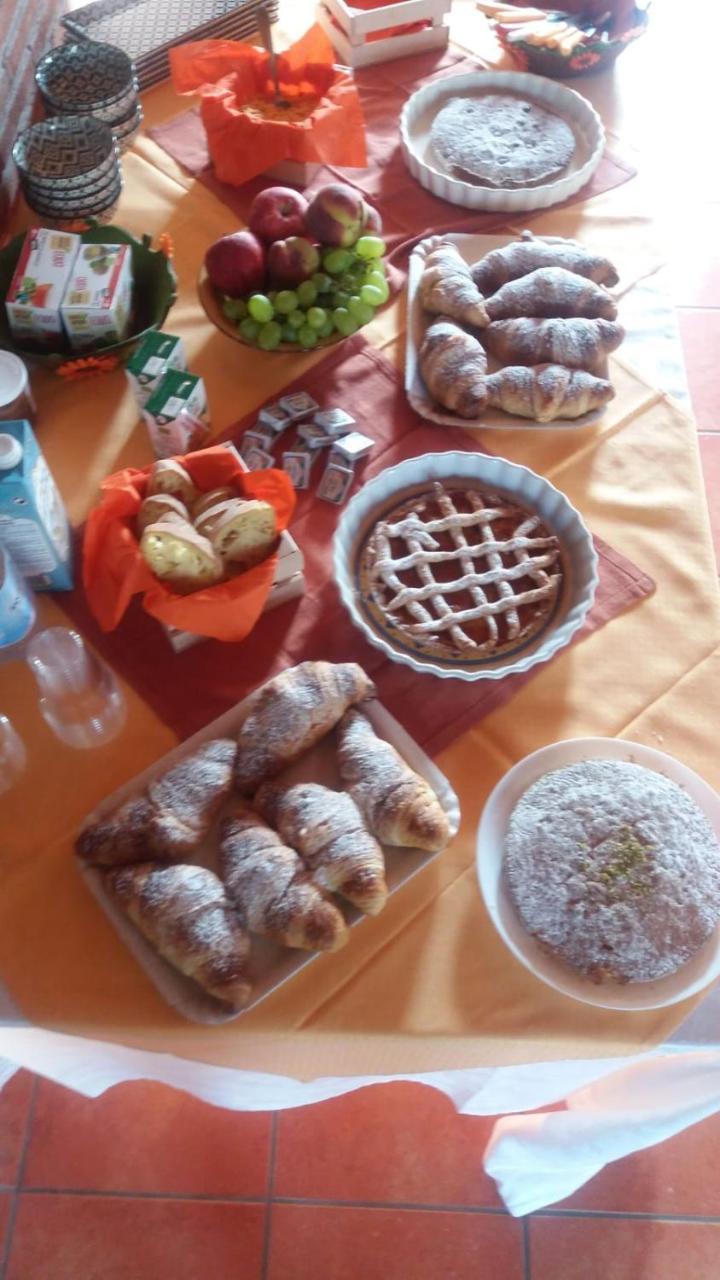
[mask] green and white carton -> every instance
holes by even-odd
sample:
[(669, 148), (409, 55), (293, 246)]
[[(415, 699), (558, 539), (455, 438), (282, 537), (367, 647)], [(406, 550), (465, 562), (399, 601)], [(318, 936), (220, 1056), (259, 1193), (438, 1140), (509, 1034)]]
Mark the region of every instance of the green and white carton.
[(149, 333), (138, 346), (125, 367), (126, 376), (141, 410), (156, 389), (165, 373), (170, 370), (187, 371), (187, 362), (182, 342), (179, 337), (153, 330)]
[(143, 417), (147, 426), (156, 458), (164, 458), (186, 453), (200, 447), (206, 439), (210, 430), (206, 392), (202, 378), (186, 372), (172, 369), (164, 374), (143, 408)]

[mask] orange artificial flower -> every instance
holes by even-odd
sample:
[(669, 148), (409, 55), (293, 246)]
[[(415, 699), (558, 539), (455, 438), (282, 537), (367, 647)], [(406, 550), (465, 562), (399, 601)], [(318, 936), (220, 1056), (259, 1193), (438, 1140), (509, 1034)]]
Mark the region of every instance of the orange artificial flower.
[(120, 362), (119, 357), (114, 355), (94, 356), (83, 357), (68, 361), (59, 366), (56, 371), (59, 376), (68, 380), (76, 380), (110, 371), (116, 368)]

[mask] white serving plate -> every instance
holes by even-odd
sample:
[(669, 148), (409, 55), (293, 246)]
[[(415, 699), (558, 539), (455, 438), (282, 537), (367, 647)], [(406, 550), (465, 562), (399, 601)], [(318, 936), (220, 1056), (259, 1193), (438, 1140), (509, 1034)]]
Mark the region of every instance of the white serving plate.
[[(409, 170), (420, 184), (439, 198), (454, 204), (476, 210), (507, 212), (524, 212), (548, 207), (572, 197), (586, 184), (600, 163), (605, 143), (604, 129), (599, 116), (589, 102), (578, 93), (559, 82), (540, 76), (512, 71), (479, 71), (456, 76), (443, 76), (423, 86), (409, 98), (401, 113), (400, 132), (402, 151)], [(464, 182), (443, 171), (442, 162), (435, 155), (430, 139), (430, 131), (434, 118), (450, 98), (482, 95), (488, 93), (510, 92), (530, 98), (563, 118), (573, 131), (576, 139), (576, 151), (566, 173), (546, 183), (533, 187), (504, 190)]]
[[(497, 409), (488, 409), (479, 419), (466, 419), (436, 404), (429, 394), (419, 370), (419, 352), (427, 328), (437, 317), (425, 311), (421, 299), (419, 286), (427, 256), (440, 242), (454, 243), (467, 265), (474, 264), (488, 253), (520, 239), (518, 235), (480, 235), (453, 233), (429, 237), (418, 244), (410, 256), (408, 274), (408, 312), (406, 342), (405, 386), (406, 394), (411, 407), (423, 417), (439, 425), (459, 426), (471, 429), (522, 429), (536, 431), (581, 429), (597, 423), (605, 414), (607, 406), (592, 411), (576, 419), (558, 419), (545, 423), (507, 413)], [(502, 366), (491, 357), (487, 358), (490, 373)], [(616, 299), (623, 286), (617, 286), (616, 290), (608, 290)]]
[(584, 760), (605, 759), (628, 761), (658, 772), (683, 787), (705, 814), (720, 840), (720, 797), (700, 776), (667, 754), (636, 742), (609, 738), (582, 738), (562, 741), (540, 749), (517, 763), (492, 791), (486, 803), (477, 834), (476, 859), (480, 891), (493, 924), (512, 953), (534, 975), (549, 986), (583, 1003), (617, 1010), (636, 1011), (667, 1007), (697, 994), (720, 976), (720, 924), (704, 945), (678, 972), (665, 978), (645, 983), (594, 983), (548, 953), (526, 932), (507, 891), (502, 870), (505, 838), (512, 809), (530, 786), (547, 772)]
[[(569, 642), (582, 625), (592, 605), (598, 580), (597, 557), (591, 536), (581, 517), (562, 492), (532, 470), (497, 457), (473, 452), (450, 451), (412, 457), (379, 473), (356, 493), (340, 517), (334, 540), (334, 575), (345, 607), (367, 640), (391, 659), (421, 673), (464, 680), (499, 679), (525, 671), (549, 659)], [(384, 512), (396, 504), (401, 495), (427, 488), (433, 480), (466, 482), (471, 486), (505, 493), (536, 512), (561, 539), (566, 582), (554, 617), (540, 633), (515, 651), (471, 665), (460, 657), (446, 661), (418, 655), (389, 640), (375, 625), (358, 590), (358, 566), (365, 537)]]
[[(137, 961), (168, 1004), (192, 1021), (209, 1024), (225, 1023), (243, 1015), (321, 954), (289, 948), (253, 934), (251, 972), (253, 992), (250, 1002), (242, 1011), (228, 1011), (228, 1006), (211, 996), (165, 961), (104, 889), (101, 872), (78, 861), (82, 877)], [(376, 699), (361, 705), (379, 736), (393, 744), (410, 766), (430, 783), (449, 818), (451, 838), (456, 835), (460, 824), (459, 802), (448, 781), (395, 719)], [(153, 778), (163, 773), (211, 738), (236, 736), (244, 717), (247, 698), (191, 737), (105, 799), (85, 820), (86, 825), (140, 793)], [(283, 786), (302, 781), (317, 781), (337, 790), (342, 790), (336, 759), (333, 732), (276, 778)], [(387, 885), (391, 895), (439, 855), (428, 851), (384, 846)], [(220, 812), (211, 832), (198, 848), (194, 857), (186, 859), (217, 871), (217, 825), (232, 802), (231, 798)], [(353, 927), (368, 918), (344, 901), (336, 899), (348, 923)]]

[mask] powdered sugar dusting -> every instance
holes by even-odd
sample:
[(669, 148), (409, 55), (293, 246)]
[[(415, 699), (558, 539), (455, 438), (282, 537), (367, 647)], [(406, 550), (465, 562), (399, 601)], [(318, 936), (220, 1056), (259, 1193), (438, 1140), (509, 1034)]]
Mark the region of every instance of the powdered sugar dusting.
[(676, 972), (704, 943), (720, 919), (720, 848), (708, 820), (683, 788), (658, 773), (626, 761), (594, 760), (577, 763), (548, 773), (531, 786), (512, 811), (506, 840), (504, 870), (512, 900), (526, 928), (551, 952), (594, 980), (651, 981)]

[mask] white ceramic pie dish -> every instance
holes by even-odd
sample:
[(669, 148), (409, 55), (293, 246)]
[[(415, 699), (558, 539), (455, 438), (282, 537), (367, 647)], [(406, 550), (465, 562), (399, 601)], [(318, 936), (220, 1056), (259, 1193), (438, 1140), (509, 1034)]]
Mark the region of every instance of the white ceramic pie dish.
[[(402, 111), (400, 121), (401, 146), (406, 163), (413, 177), (425, 188), (441, 199), (470, 209), (503, 212), (521, 212), (549, 207), (574, 195), (588, 182), (601, 160), (605, 142), (604, 128), (598, 114), (587, 100), (564, 84), (544, 77), (513, 71), (478, 71), (462, 75), (441, 77), (423, 86), (409, 98)], [(572, 129), (576, 139), (576, 152), (566, 173), (551, 181), (533, 187), (510, 189), (491, 188), (465, 182), (442, 171), (441, 163), (434, 154), (430, 138), (431, 121), (450, 98), (461, 96), (471, 96), (490, 91), (515, 93), (530, 98), (563, 118)]]
[[(334, 538), (334, 572), (342, 600), (356, 626), (362, 631), (367, 640), (392, 660), (427, 675), (465, 680), (498, 679), (525, 671), (549, 659), (569, 643), (583, 623), (591, 607), (598, 582), (597, 557), (591, 535), (580, 516), (562, 492), (532, 470), (497, 457), (469, 450), (427, 454), (405, 460), (369, 480), (354, 496), (341, 516)], [(459, 482), (459, 486), (498, 490), (533, 511), (559, 536), (563, 552), (564, 584), (553, 615), (543, 629), (512, 652), (470, 663), (460, 657), (444, 660), (416, 654), (378, 627), (359, 590), (359, 565), (365, 540), (377, 521), (406, 494), (428, 488), (434, 480)]]
[(509, 949), (526, 968), (548, 986), (583, 1003), (616, 1010), (637, 1011), (666, 1007), (695, 995), (720, 976), (720, 925), (696, 954), (674, 974), (656, 981), (624, 984), (609, 982), (596, 984), (545, 951), (526, 930), (511, 901), (502, 872), (505, 839), (510, 816), (517, 802), (532, 784), (549, 771), (585, 760), (610, 759), (631, 762), (660, 773), (683, 788), (703, 811), (720, 840), (720, 797), (700, 776), (669, 755), (637, 742), (608, 738), (581, 738), (558, 742), (543, 748), (520, 760), (493, 789), (485, 805), (478, 830), (476, 846), (476, 866), (481, 894), (493, 924)]

